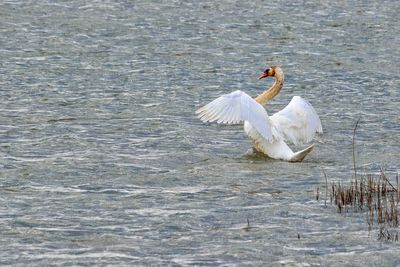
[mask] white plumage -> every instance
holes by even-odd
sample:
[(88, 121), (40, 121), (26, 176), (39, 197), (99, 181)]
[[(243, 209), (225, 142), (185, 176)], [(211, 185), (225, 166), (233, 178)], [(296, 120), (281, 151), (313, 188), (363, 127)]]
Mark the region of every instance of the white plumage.
[(309, 102), (298, 96), (293, 97), (290, 103), (282, 110), (269, 117), (267, 112), (261, 104), (270, 100), (279, 92), (283, 82), (283, 73), (279, 67), (275, 67), (271, 73), (271, 68), (266, 70), (261, 77), (276, 76), (281, 75), (281, 81), (279, 84), (275, 83), (269, 90), (255, 99), (240, 90), (227, 94), (221, 96), (196, 111), (200, 119), (204, 122), (213, 122), (229, 124), (233, 124), (244, 123), (244, 130), (253, 143), (254, 148), (272, 158), (290, 161), (302, 161), (307, 154), (312, 150), (314, 145), (295, 153), (289, 148), (285, 141), (288, 141), (296, 145), (309, 142), (313, 139), (316, 133), (322, 133), (322, 128), (320, 120), (316, 112)]
[(316, 133), (322, 133), (322, 126), (319, 118), (316, 112), (312, 106), (308, 101), (304, 99), (299, 96), (294, 96), (290, 102), (285, 108), (271, 116), (270, 119), (273, 123), (279, 133), (284, 139), (284, 140), (292, 142), (293, 144), (297, 145), (309, 142), (313, 139)]
[(271, 123), (266, 110), (252, 98), (244, 92), (237, 90), (238, 91), (223, 95), (204, 106), (196, 111), (200, 119), (204, 122), (212, 122), (217, 121), (217, 123), (234, 124), (242, 123), (248, 121), (257, 131), (263, 138), (271, 142), (277, 137), (277, 133)]

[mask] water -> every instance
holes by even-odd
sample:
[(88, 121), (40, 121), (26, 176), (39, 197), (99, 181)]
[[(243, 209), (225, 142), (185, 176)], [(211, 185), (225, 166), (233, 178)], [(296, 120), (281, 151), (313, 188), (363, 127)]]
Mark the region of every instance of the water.
[[(380, 166), (386, 166), (388, 176), (394, 179), (399, 167), (400, 120), (399, 9), (398, 1), (309, 1), (297, 4), (286, 1), (91, 1), (3, 1), (0, 5), (0, 156), (0, 220), (1, 264), (25, 265), (119, 265), (280, 265), (399, 266), (399, 242), (377, 242), (377, 230), (369, 231), (363, 213), (338, 214), (333, 206), (315, 200), (315, 188), (320, 186), (324, 200), (324, 168), (330, 181), (347, 181), (352, 174), (352, 130), (357, 119), (361, 117), (356, 143), (359, 173), (377, 173)], [(255, 80), (261, 71), (273, 64), (281, 65), (287, 77), (281, 94), (267, 107), (270, 114), (284, 107), (294, 95), (301, 95), (313, 104), (323, 122), (324, 134), (316, 139), (316, 148), (301, 165), (243, 155), (250, 146), (240, 126), (203, 125), (193, 114), (196, 109), (222, 94), (241, 89), (254, 96), (272, 84), (272, 80)]]

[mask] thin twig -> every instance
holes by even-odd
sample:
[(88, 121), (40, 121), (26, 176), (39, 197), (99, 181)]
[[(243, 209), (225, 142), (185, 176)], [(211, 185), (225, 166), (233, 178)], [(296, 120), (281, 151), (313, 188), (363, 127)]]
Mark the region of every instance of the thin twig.
[(325, 206), (326, 208), (327, 195), (328, 185), (327, 180), (327, 176), (325, 170), (322, 168), (321, 168), (323, 172), (325, 179)]
[(353, 162), (354, 174), (354, 178), (356, 181), (356, 176), (357, 172), (356, 167), (355, 148), (355, 138), (356, 130), (358, 126), (358, 124), (361, 118), (360, 117), (357, 121), (353, 130), (352, 148), (353, 156)]
[(386, 176), (382, 167), (380, 167), (381, 175), (381, 177), (385, 179), (388, 184), (392, 187), (395, 192), (397, 192), (397, 190), (390, 182)]
[(400, 192), (398, 191), (400, 191), (399, 182), (399, 177), (397, 172), (396, 176), (397, 190), (397, 204), (399, 201)]

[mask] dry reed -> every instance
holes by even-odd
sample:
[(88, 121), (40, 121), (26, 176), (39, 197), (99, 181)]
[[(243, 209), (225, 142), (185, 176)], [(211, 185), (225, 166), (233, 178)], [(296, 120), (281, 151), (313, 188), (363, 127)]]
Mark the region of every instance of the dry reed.
[[(358, 179), (357, 174), (355, 152), (355, 136), (357, 127), (360, 119), (357, 121), (353, 130), (353, 167), (354, 175), (348, 185), (341, 182), (332, 182), (328, 188), (327, 176), (323, 169), (325, 180), (325, 206), (329, 189), (330, 203), (336, 205), (338, 213), (346, 213), (351, 210), (361, 212), (366, 211), (366, 219), (368, 226), (368, 230), (371, 231), (374, 225), (379, 226), (378, 240), (389, 240), (398, 241), (399, 235), (397, 228), (399, 228), (399, 216), (400, 188), (398, 175), (396, 175), (396, 185), (394, 186), (390, 181), (382, 167), (378, 175), (361, 175)], [(316, 199), (320, 200), (320, 190), (317, 186)]]
[(391, 230), (399, 227), (399, 204), (400, 200), (398, 192), (400, 187), (397, 178), (397, 186), (395, 187), (392, 185), (382, 169), (380, 175), (376, 176), (369, 175), (363, 176), (347, 185), (346, 185), (341, 182), (332, 182), (331, 185), (329, 194), (331, 203), (335, 205), (339, 213), (346, 213), (350, 211), (366, 211), (366, 219), (370, 232), (376, 223), (379, 227), (379, 235), (378, 239), (383, 240), (398, 240), (398, 233)]

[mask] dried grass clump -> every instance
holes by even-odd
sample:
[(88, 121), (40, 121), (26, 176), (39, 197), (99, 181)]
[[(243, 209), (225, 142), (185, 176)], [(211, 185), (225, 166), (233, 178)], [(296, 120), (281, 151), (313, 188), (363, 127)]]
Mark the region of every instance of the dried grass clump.
[(396, 186), (393, 186), (382, 169), (380, 174), (377, 178), (371, 175), (363, 176), (358, 180), (357, 178), (347, 186), (340, 182), (337, 183), (333, 182), (329, 190), (331, 204), (335, 204), (339, 213), (346, 213), (351, 210), (356, 211), (366, 211), (366, 220), (368, 225), (368, 229), (371, 230), (376, 223), (379, 227), (379, 240), (398, 240), (398, 233), (392, 230), (399, 227), (399, 204), (400, 200), (399, 193), (400, 188), (399, 184), (398, 175), (396, 177)]
[[(324, 170), (325, 182), (325, 205), (328, 198), (328, 191), (329, 189), (330, 202), (336, 206), (339, 213), (348, 213), (350, 210), (358, 212), (366, 211), (366, 219), (369, 231), (372, 231), (374, 225), (378, 225), (379, 229), (378, 240), (389, 240), (398, 241), (399, 237), (398, 229), (399, 227), (399, 216), (400, 188), (398, 175), (396, 175), (396, 181), (395, 186), (388, 178), (383, 168), (380, 169), (379, 175), (363, 175), (357, 179), (357, 173), (355, 155), (355, 134), (359, 121), (358, 119), (353, 131), (353, 167), (354, 175), (351, 179), (350, 183), (347, 185), (342, 182), (332, 182), (329, 188), (327, 178)], [(317, 190), (316, 199), (320, 200), (320, 191), (318, 186)]]

